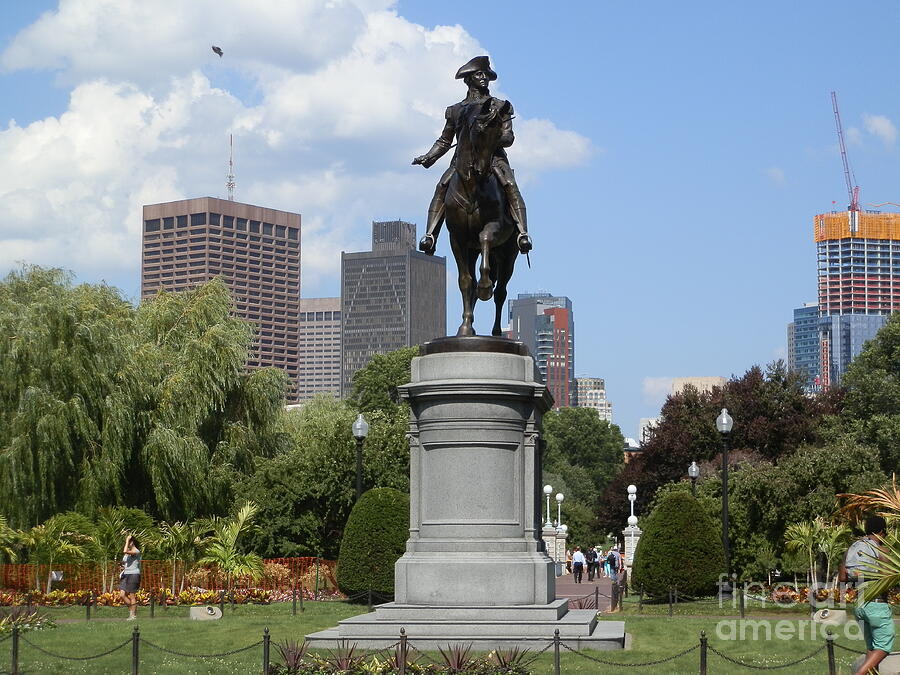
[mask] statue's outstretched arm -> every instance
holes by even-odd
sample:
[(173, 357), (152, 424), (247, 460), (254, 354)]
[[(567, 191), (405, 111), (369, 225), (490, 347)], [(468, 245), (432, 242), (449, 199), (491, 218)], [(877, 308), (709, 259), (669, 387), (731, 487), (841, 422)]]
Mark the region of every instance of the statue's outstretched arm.
[(450, 110), (448, 109), (446, 115), (446, 121), (445, 126), (440, 136), (429, 151), (423, 155), (416, 157), (412, 162), (413, 165), (422, 164), (426, 169), (431, 166), (442, 156), (449, 150), (453, 143), (455, 133), (455, 129), (450, 117)]

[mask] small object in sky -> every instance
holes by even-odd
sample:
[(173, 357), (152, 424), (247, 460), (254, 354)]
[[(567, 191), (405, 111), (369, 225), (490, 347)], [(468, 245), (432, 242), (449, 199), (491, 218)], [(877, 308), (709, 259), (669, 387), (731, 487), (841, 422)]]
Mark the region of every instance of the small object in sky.
[(213, 52), (217, 54), (220, 58), (223, 56), (223, 50), (219, 47), (214, 45), (211, 47)]

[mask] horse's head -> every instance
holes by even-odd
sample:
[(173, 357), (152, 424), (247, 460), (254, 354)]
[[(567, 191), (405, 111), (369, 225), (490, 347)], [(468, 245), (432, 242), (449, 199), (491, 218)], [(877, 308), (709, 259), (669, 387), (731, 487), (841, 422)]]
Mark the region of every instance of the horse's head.
[(467, 133), (468, 146), (471, 153), (472, 168), (477, 176), (484, 176), (490, 172), (492, 158), (499, 146), (503, 122), (509, 115), (510, 105), (508, 100), (497, 106), (496, 100), (489, 98), (482, 103), (480, 107), (473, 109), (469, 123)]

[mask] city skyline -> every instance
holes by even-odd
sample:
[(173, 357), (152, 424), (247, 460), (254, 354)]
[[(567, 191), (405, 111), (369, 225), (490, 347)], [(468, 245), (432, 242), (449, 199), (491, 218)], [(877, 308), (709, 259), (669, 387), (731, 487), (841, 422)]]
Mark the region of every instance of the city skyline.
[[(0, 273), (22, 261), (73, 270), (77, 281), (110, 283), (139, 298), (141, 205), (203, 195), (225, 197), (229, 134), (233, 134), (237, 200), (304, 214), (303, 296), (332, 298), (340, 292), (340, 250), (363, 250), (371, 220), (400, 219), (420, 225), (444, 161), (427, 171), (408, 163), (430, 145), (442, 126), (444, 109), (465, 93), (452, 74), (474, 54), (488, 54), (499, 76), (491, 90), (514, 104), (516, 141), (508, 153), (528, 207), (532, 268), (520, 258), (509, 295), (546, 289), (569, 296), (579, 311), (578, 373), (604, 377), (623, 433), (634, 436), (639, 418), (656, 415), (674, 377), (697, 372), (730, 376), (787, 356), (783, 329), (793, 309), (816, 297), (815, 246), (808, 233), (812, 215), (845, 208), (847, 200), (829, 93), (838, 91), (851, 162), (862, 189), (862, 206), (900, 201), (896, 126), (900, 113), (892, 29), (900, 17), (900, 6), (865, 4), (854, 15), (869, 31), (865, 50), (846, 40), (821, 41), (846, 25), (846, 4), (817, 2), (816, 10), (770, 1), (743, 8), (706, 1), (680, 7), (659, 1), (624, 7), (572, 2), (563, 13), (523, 2), (514, 10), (467, 0), (448, 5), (420, 2), (301, 2), (248, 8), (237, 2), (122, 2), (100, 9), (97, 3), (38, 1), (0, 6), (0, 198), (8, 210), (0, 231)], [(459, 322), (459, 301), (451, 291), (447, 304), (448, 324)], [(488, 312), (480, 311), (477, 330), (489, 333)], [(438, 255), (449, 254), (445, 232), (438, 243)]]

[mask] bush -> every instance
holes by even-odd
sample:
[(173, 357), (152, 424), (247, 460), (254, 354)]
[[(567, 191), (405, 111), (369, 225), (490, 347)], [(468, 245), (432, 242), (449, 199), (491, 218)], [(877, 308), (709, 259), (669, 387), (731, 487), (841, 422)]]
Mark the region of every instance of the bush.
[(635, 589), (644, 586), (644, 592), (657, 599), (666, 597), (670, 588), (677, 587), (679, 595), (700, 596), (714, 594), (720, 574), (724, 573), (724, 550), (720, 536), (721, 528), (704, 511), (697, 499), (688, 494), (675, 492), (666, 495), (646, 519), (642, 536), (637, 547), (631, 580)]
[(341, 543), (336, 573), (339, 590), (350, 597), (370, 590), (380, 594), (392, 595), (394, 591), (394, 565), (404, 551), (409, 532), (409, 496), (391, 488), (375, 488), (363, 494), (350, 513)]

